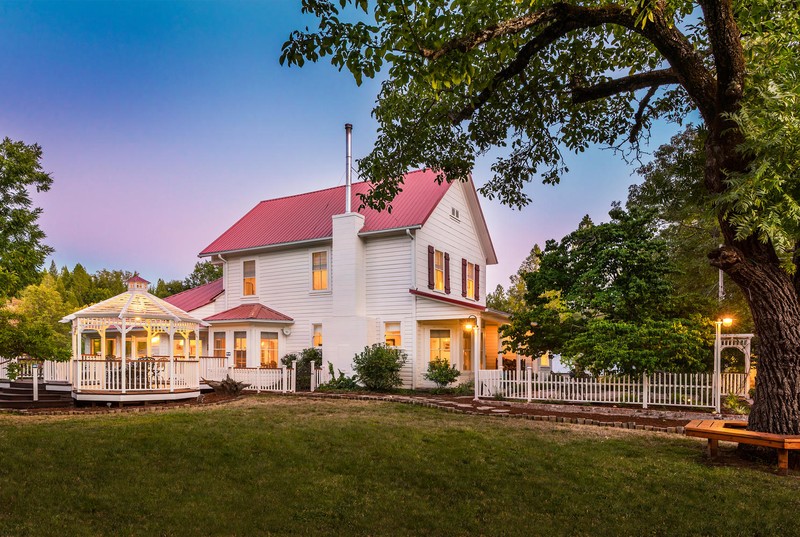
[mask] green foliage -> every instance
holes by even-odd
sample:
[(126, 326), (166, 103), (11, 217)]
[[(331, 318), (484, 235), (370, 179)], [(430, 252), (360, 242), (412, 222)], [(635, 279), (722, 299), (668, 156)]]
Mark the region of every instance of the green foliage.
[(670, 264), (675, 268), (667, 276), (682, 304), (690, 304), (690, 311), (700, 312), (712, 319), (723, 313), (736, 319), (736, 330), (740, 332), (752, 332), (754, 328), (748, 304), (742, 291), (726, 277), (723, 301), (718, 300), (718, 270), (709, 265), (707, 255), (723, 241), (717, 219), (713, 213), (711, 199), (703, 183), (704, 163), (703, 130), (690, 126), (656, 151), (652, 161), (640, 167), (636, 172), (644, 178), (643, 183), (630, 187), (627, 206), (653, 211), (657, 217), (658, 237), (666, 242)]
[(402, 385), (402, 380), (399, 373), (407, 359), (407, 354), (400, 349), (394, 348), (379, 343), (365, 347), (363, 352), (356, 355), (353, 360), (353, 364), (357, 379), (367, 389), (371, 391), (385, 391)]
[(611, 222), (595, 224), (586, 217), (576, 230), (559, 241), (548, 241), (535, 270), (523, 274), (527, 289), (525, 298), (527, 306), (514, 314), (510, 324), (503, 328), (503, 334), (510, 337), (510, 349), (529, 356), (538, 356), (548, 351), (561, 354), (563, 359), (577, 369), (595, 372), (620, 372), (636, 374), (658, 370), (704, 370), (709, 355), (708, 338), (712, 330), (698, 310), (676, 294), (671, 277), (674, 271), (666, 241), (659, 236), (659, 227), (654, 210), (634, 205), (627, 212), (616, 204), (610, 212)]
[(358, 384), (355, 376), (350, 377), (344, 374), (344, 372), (340, 370), (338, 372), (338, 376), (335, 375), (332, 362), (328, 362), (329, 374), (329, 381), (318, 386), (318, 391), (356, 391), (362, 389)]
[(44, 172), (41, 165), (42, 151), (38, 144), (28, 145), (5, 138), (0, 145), (0, 302), (15, 295), (28, 285), (38, 282), (41, 276), (39, 270), (53, 249), (41, 243), (46, 236), (38, 226), (38, 219), (42, 212), (41, 208), (32, 208), (30, 192), (33, 188), (38, 192), (47, 192), (52, 184), (51, 176)]
[(560, 350), (562, 363), (575, 369), (589, 371), (596, 375), (608, 373), (627, 374), (636, 376), (657, 371), (680, 372), (700, 372), (710, 369), (713, 344), (713, 327), (708, 321), (698, 316), (689, 319), (659, 320), (647, 319), (637, 323), (599, 319), (589, 320), (585, 329), (566, 342)]
[(195, 264), (193, 271), (184, 281), (183, 283), (186, 289), (192, 288), (209, 283), (222, 277), (222, 266), (213, 264), (208, 261), (200, 261)]
[(442, 359), (437, 359), (429, 362), (427, 371), (424, 375), (424, 378), (435, 383), (439, 389), (444, 388), (457, 380), (460, 375), (460, 371), (455, 366), (451, 366), (448, 360)]

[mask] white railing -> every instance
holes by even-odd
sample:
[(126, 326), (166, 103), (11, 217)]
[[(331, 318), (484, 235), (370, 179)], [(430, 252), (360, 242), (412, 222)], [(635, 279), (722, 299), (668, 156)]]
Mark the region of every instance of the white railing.
[(742, 397), (746, 397), (748, 394), (748, 373), (724, 372), (721, 375), (721, 391), (722, 395), (736, 395)]
[(713, 375), (702, 373), (657, 373), (637, 378), (628, 376), (608, 376), (573, 378), (566, 374), (533, 373), (531, 368), (518, 370), (480, 370), (478, 392), (480, 397), (497, 397), (530, 401), (534, 400), (591, 403), (633, 404), (645, 407), (651, 405), (701, 407), (714, 407), (713, 386)]
[(227, 360), (225, 357), (200, 357), (200, 370), (199, 374), (201, 379), (213, 380), (218, 381), (224, 380), (228, 373)]
[(245, 389), (258, 392), (265, 391), (286, 393), (289, 389), (291, 382), (288, 372), (293, 370), (286, 368), (231, 368), (231, 378), (239, 382), (245, 383), (250, 385)]
[(312, 364), (311, 374), (311, 378), (310, 391), (313, 392), (322, 384), (328, 382), (327, 375), (325, 371), (321, 368), (316, 367)]
[(198, 379), (198, 360), (176, 360), (171, 364), (169, 360), (136, 360), (126, 360), (123, 379), (123, 369), (121, 360), (82, 360), (76, 361), (73, 373), (75, 379), (74, 388), (78, 390), (115, 391), (173, 391), (177, 389), (195, 389), (199, 388)]
[(48, 360), (43, 363), (43, 374), (45, 382), (71, 382), (71, 365), (69, 361), (57, 362)]

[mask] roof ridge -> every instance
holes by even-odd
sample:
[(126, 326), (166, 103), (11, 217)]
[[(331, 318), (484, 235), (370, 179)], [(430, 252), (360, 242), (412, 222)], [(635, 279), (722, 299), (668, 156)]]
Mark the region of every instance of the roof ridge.
[[(316, 190), (283, 196), (279, 197), (260, 200), (257, 205), (268, 202), (277, 201), (306, 196), (322, 192), (326, 192), (346, 187), (346, 185), (336, 185), (338, 186), (329, 187)], [(412, 174), (427, 171), (429, 168), (421, 168), (407, 172), (403, 175), (403, 179)], [(369, 181), (359, 181), (352, 185), (370, 183)]]

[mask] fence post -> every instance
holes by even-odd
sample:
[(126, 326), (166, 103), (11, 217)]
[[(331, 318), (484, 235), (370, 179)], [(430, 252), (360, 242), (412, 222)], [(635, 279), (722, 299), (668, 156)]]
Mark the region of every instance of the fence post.
[(298, 360), (297, 359), (292, 362), (292, 387), (291, 392), (296, 392), (297, 386), (297, 364)]
[(648, 407), (650, 387), (649, 378), (648, 374), (644, 373), (643, 376), (643, 392), (642, 403), (643, 409), (647, 409)]
[(32, 372), (33, 394), (33, 401), (38, 401), (39, 398), (38, 393), (38, 369), (39, 367), (37, 363), (32, 363), (31, 368), (32, 366)]
[(282, 373), (281, 374), (281, 393), (286, 393), (287, 389), (287, 366), (282, 364), (281, 369)]
[(530, 365), (526, 367), (527, 378), (526, 380), (527, 396), (527, 401), (529, 404), (532, 400), (532, 368)]

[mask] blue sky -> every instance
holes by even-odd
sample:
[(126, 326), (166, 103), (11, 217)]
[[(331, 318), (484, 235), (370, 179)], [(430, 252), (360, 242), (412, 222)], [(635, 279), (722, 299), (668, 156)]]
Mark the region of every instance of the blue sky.
[[(314, 22), (300, 15), (299, 1), (277, 0), (258, 2), (217, 1), (175, 2), (0, 2), (0, 123), (3, 136), (43, 146), (45, 168), (54, 178), (53, 190), (34, 199), (44, 210), (41, 222), (58, 265), (82, 262), (90, 272), (102, 268), (136, 270), (149, 280), (183, 278), (192, 270), (198, 252), (260, 200), (344, 184), (344, 122), (354, 123), (354, 156), (365, 156), (375, 139), (376, 124), (369, 115), (379, 86), (374, 80), (357, 87), (350, 76), (324, 63), (291, 69), (279, 66), (280, 47), (292, 30)], [(533, 244), (564, 236), (588, 213), (595, 221), (606, 219), (612, 201), (625, 199), (628, 185), (636, 181), (632, 168), (608, 151), (595, 149), (567, 159), (571, 171), (557, 187), (533, 183), (527, 189), (535, 202), (520, 212), (483, 199), (483, 207), (501, 264), (487, 272), (489, 290), (508, 281)], [(479, 186), (489, 178), (490, 156), (477, 164), (473, 177)], [(653, 133), (653, 147), (666, 141), (675, 128), (661, 126)]]

